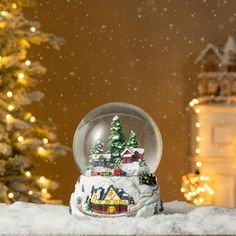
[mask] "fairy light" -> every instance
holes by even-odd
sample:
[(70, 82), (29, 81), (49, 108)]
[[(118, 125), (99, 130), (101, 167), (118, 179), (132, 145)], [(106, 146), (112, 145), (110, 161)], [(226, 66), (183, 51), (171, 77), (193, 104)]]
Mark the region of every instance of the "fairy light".
[(199, 160), (197, 163), (196, 161), (196, 166), (199, 167), (203, 166), (202, 165), (202, 164)]
[(184, 187), (182, 187), (181, 190), (182, 194), (183, 193), (186, 191)]
[(17, 9), (17, 4), (16, 3), (12, 3), (11, 5), (12, 9)]
[(196, 139), (197, 142), (200, 142), (201, 141), (201, 137), (199, 136), (197, 136)]
[(9, 194), (8, 192), (8, 196), (11, 200), (14, 196), (14, 195), (11, 191)]
[(32, 27), (30, 28), (31, 32), (36, 32), (36, 28), (34, 27)]
[(13, 105), (9, 105), (8, 108), (9, 112), (10, 111), (14, 110), (14, 106)]
[(46, 188), (42, 188), (41, 192), (44, 194), (48, 193), (47, 192), (47, 189)]
[(43, 138), (43, 143), (46, 144), (48, 143), (48, 139), (47, 138)]
[(13, 96), (13, 94), (10, 90), (9, 92), (8, 90), (7, 95), (9, 98)]
[(38, 147), (37, 152), (38, 150), (38, 154), (43, 155), (45, 153), (45, 149), (42, 147)]
[(26, 60), (25, 63), (28, 67), (29, 66), (31, 65), (31, 61), (30, 60)]
[(200, 154), (200, 152), (201, 152), (199, 148), (196, 148), (195, 151), (196, 154)]
[(7, 14), (7, 12), (5, 11), (1, 11), (1, 15), (4, 16), (8, 15)]
[(30, 122), (34, 123), (36, 120), (37, 119), (33, 116), (30, 117)]
[[(187, 200), (188, 201), (196, 205), (207, 204), (211, 204), (213, 201), (213, 197), (215, 193), (213, 189), (211, 188), (211, 184), (212, 182), (209, 176), (207, 176), (200, 174), (200, 169), (202, 166), (202, 162), (196, 160), (195, 165), (195, 171), (187, 174), (187, 175), (182, 176), (182, 185), (180, 189), (184, 196)], [(199, 100), (198, 99), (194, 99), (189, 102), (189, 106), (193, 108), (195, 113), (200, 115), (201, 111), (200, 107), (193, 107), (198, 104), (199, 104)], [(201, 149), (199, 148), (199, 144), (202, 140), (202, 136), (196, 135), (195, 140), (197, 143), (196, 147), (195, 152), (197, 155), (201, 153)], [(196, 128), (200, 128), (202, 124), (198, 121), (194, 124)]]
[(29, 190), (28, 193), (29, 195), (33, 195), (33, 191)]
[(11, 114), (7, 114), (6, 116), (6, 120), (9, 121), (12, 119), (12, 115)]
[(20, 72), (18, 75), (18, 77), (20, 80), (24, 79), (25, 76), (24, 73)]
[(17, 138), (18, 142), (23, 142), (24, 140), (23, 136), (20, 136)]
[(26, 171), (25, 174), (27, 177), (31, 177), (31, 172), (30, 171)]
[(39, 180), (40, 182), (41, 183), (45, 183), (46, 180), (44, 176), (41, 176)]

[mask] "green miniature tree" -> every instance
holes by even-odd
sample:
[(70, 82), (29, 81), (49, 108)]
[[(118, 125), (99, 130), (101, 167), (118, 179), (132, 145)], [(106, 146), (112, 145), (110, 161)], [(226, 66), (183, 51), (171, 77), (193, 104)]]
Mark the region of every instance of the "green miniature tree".
[(137, 148), (138, 147), (138, 143), (136, 139), (136, 135), (134, 131), (131, 131), (130, 134), (129, 139), (127, 143), (127, 146), (132, 149), (133, 148)]
[(121, 169), (122, 167), (121, 163), (121, 159), (116, 159), (115, 164), (114, 165), (115, 169)]
[(146, 166), (146, 163), (144, 159), (140, 159), (139, 158), (138, 163), (140, 167)]
[(111, 163), (114, 164), (118, 158), (119, 159), (120, 159), (120, 155), (125, 148), (126, 144), (125, 143), (125, 136), (118, 116), (115, 116), (111, 124), (111, 136), (110, 134), (108, 146), (110, 150), (111, 156)]
[(90, 151), (90, 155), (95, 154), (99, 154), (103, 152), (103, 148), (104, 144), (100, 141), (102, 140), (98, 140), (94, 142), (92, 146)]
[(161, 214), (159, 213), (163, 212), (164, 209), (162, 199), (159, 206), (159, 204), (156, 204), (154, 210), (154, 215)]

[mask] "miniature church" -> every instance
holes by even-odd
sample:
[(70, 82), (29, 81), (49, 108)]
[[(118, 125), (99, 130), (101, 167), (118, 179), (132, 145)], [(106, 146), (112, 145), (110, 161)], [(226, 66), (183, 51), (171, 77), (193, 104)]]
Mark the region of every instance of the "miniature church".
[(203, 204), (209, 203), (227, 207), (236, 207), (236, 157), (235, 159), (236, 151), (236, 103), (236, 44), (233, 37), (230, 36), (223, 47), (217, 47), (212, 44), (208, 44), (204, 50), (200, 54), (196, 60), (196, 62), (200, 67), (201, 72), (198, 75), (198, 88), (199, 96), (191, 101), (190, 104), (194, 111), (191, 116), (191, 136), (192, 158), (202, 174), (209, 176), (213, 181), (213, 186), (214, 192), (211, 191), (213, 199), (210, 203), (201, 198)]

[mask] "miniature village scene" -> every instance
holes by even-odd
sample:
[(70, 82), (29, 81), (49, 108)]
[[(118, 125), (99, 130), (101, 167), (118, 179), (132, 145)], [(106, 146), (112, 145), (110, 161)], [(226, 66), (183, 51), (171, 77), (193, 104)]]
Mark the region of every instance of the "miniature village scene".
[(108, 217), (131, 216), (150, 216), (161, 213), (163, 210), (162, 202), (160, 198), (160, 189), (156, 179), (156, 175), (150, 174), (150, 170), (145, 162), (144, 149), (138, 146), (138, 142), (134, 131), (130, 131), (129, 137), (127, 143), (122, 127), (121, 122), (118, 116), (114, 116), (111, 123), (109, 141), (106, 146), (108, 150), (104, 151), (105, 144), (101, 140), (97, 140), (91, 147), (89, 159), (89, 165), (84, 175), (81, 175), (75, 187), (75, 191), (72, 195), (70, 204), (72, 214), (86, 214), (92, 216)]
[(104, 152), (104, 144), (101, 140), (97, 140), (92, 146), (90, 152), (89, 161), (89, 165), (86, 172), (87, 176), (125, 176), (142, 176), (143, 181), (147, 184), (155, 184), (155, 177), (150, 174), (149, 167), (145, 164), (144, 149), (138, 147), (138, 143), (135, 132), (131, 130), (127, 143), (125, 136), (123, 132), (122, 126), (118, 116), (115, 116), (112, 121), (110, 131), (111, 129), (111, 133), (109, 137), (109, 143), (105, 146), (109, 149)]

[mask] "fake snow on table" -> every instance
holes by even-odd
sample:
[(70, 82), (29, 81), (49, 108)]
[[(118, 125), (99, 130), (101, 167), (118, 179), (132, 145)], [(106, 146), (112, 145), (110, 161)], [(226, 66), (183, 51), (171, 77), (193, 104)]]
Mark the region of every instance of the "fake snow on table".
[(87, 216), (76, 216), (68, 214), (68, 207), (64, 206), (31, 204), (18, 202), (11, 205), (0, 204), (0, 234), (9, 235), (139, 235), (188, 234), (236, 234), (236, 209), (229, 209), (212, 206), (195, 207), (187, 203), (174, 201), (176, 202), (164, 203), (164, 214), (154, 216), (147, 218), (142, 217), (130, 218), (125, 217), (117, 218), (95, 218)]

